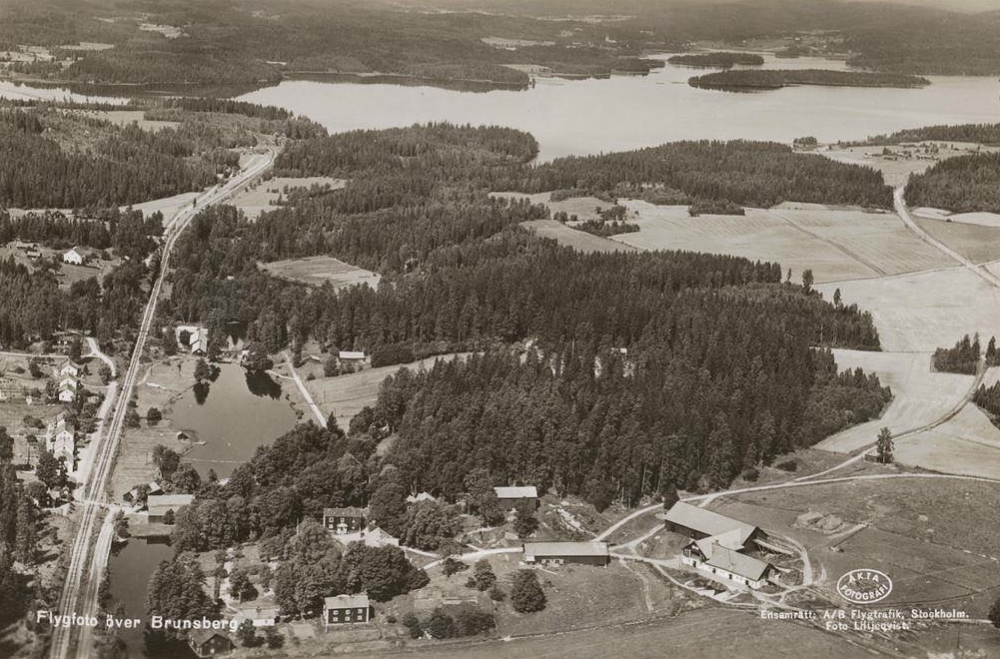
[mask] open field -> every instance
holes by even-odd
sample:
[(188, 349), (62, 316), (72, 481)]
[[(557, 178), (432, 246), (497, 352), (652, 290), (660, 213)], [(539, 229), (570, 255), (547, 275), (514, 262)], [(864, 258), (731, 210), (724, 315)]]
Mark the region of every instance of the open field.
[(709, 215), (690, 217), (685, 206), (656, 206), (642, 201), (628, 200), (622, 203), (637, 213), (639, 232), (615, 236), (613, 240), (647, 249), (674, 249), (733, 254), (755, 260), (779, 262), (785, 270), (791, 268), (796, 279), (804, 269), (811, 269), (817, 282), (859, 279), (952, 266), (955, 262), (913, 236), (895, 215), (844, 210), (798, 210), (785, 206), (779, 210), (747, 209), (745, 216)]
[(173, 128), (179, 126), (179, 122), (150, 120), (145, 119), (143, 110), (115, 110), (107, 111), (83, 110), (81, 111), (73, 111), (79, 114), (104, 121), (108, 121), (119, 126), (125, 126), (135, 123), (142, 129), (155, 132), (167, 128)]
[[(119, 258), (106, 261), (98, 259), (93, 261), (87, 265), (79, 266), (60, 262), (60, 267), (56, 275), (61, 288), (67, 289), (76, 282), (96, 277), (100, 283), (120, 262)], [(28, 258), (23, 251), (7, 246), (0, 246), (0, 259), (5, 260), (11, 257), (18, 263), (27, 267), (32, 270), (36, 269), (37, 261)], [(54, 250), (39, 245), (38, 250), (46, 260), (58, 256), (61, 260), (61, 255), (66, 250)], [(80, 251), (88, 252), (92, 250), (84, 249)]]
[(196, 192), (190, 192), (132, 205), (132, 208), (143, 212), (144, 216), (148, 216), (158, 212), (162, 212), (165, 220), (169, 220), (176, 212), (185, 207), (190, 206), (200, 193)]
[(814, 628), (785, 621), (761, 620), (755, 612), (728, 609), (704, 608), (645, 623), (611, 626), (571, 633), (515, 638), (505, 642), (495, 641), (433, 645), (413, 651), (409, 648), (406, 655), (425, 659), (608, 659), (612, 657), (628, 657), (632, 659), (718, 659), (722, 657), (739, 657), (743, 659), (796, 659), (825, 656), (843, 659), (870, 659), (870, 653)]
[(554, 220), (535, 220), (522, 223), (521, 226), (527, 227), (543, 238), (552, 238), (562, 245), (567, 246), (582, 252), (622, 252), (637, 251), (639, 248), (578, 230)]
[(336, 289), (357, 284), (367, 283), (373, 288), (377, 288), (381, 276), (372, 272), (343, 262), (335, 258), (327, 256), (310, 257), (273, 262), (260, 265), (271, 274), (277, 277), (313, 285), (332, 284)]
[[(815, 151), (835, 161), (855, 165), (871, 167), (881, 172), (886, 183), (894, 187), (905, 184), (911, 173), (922, 173), (937, 161), (929, 157), (917, 158), (913, 157), (907, 158), (895, 147), (888, 147), (893, 151), (892, 155), (883, 155), (883, 146), (865, 146), (843, 147), (833, 145), (827, 150), (819, 150)], [(957, 151), (951, 155), (958, 155)]]
[(844, 304), (857, 303), (861, 308), (871, 312), (880, 334), (883, 350), (891, 352), (933, 352), (937, 347), (953, 345), (966, 334), (977, 332), (985, 338), (1000, 334), (1000, 291), (963, 266), (903, 276), (824, 284), (815, 287), (831, 300), (835, 289), (840, 288)]
[(895, 460), (902, 464), (950, 473), (1000, 479), (1000, 430), (993, 425), (985, 414), (970, 402), (956, 416), (940, 426), (917, 434), (899, 439), (895, 443)]
[(1000, 259), (1000, 229), (995, 226), (984, 226), (979, 224), (931, 219), (924, 219), (918, 217), (914, 219), (922, 229), (963, 256), (978, 264)]
[[(126, 428), (121, 440), (112, 482), (113, 500), (120, 501), (122, 495), (136, 485), (147, 483), (156, 478), (156, 469), (152, 462), (152, 451), (156, 445), (161, 444), (181, 453), (190, 448), (190, 443), (176, 439), (177, 430), (172, 427), (169, 409), (173, 400), (193, 385), (195, 360), (179, 356), (149, 364), (136, 386), (137, 408), (142, 419), (141, 428)], [(149, 425), (144, 418), (149, 407), (155, 407), (162, 411), (164, 418), (155, 425)]]
[(979, 226), (1000, 228), (1000, 214), (989, 212), (972, 212), (968, 213), (961, 213), (947, 216), (954, 223), (970, 224)]
[[(881, 569), (894, 580), (895, 587), (888, 603), (946, 603), (981, 618), (992, 602), (991, 590), (1000, 587), (1000, 564), (997, 552), (997, 526), (969, 522), (991, 518), (1000, 502), (1000, 484), (922, 478), (918, 485), (908, 478), (817, 485), (806, 488), (740, 494), (715, 501), (712, 507), (724, 513), (763, 526), (766, 530), (795, 538), (807, 548), (819, 586), (833, 596), (833, 585), (844, 572), (861, 567)], [(796, 525), (798, 516), (808, 512), (820, 513), (832, 522), (832, 534)], [(868, 526), (852, 536), (848, 533), (858, 523)], [(829, 549), (839, 543), (840, 552)]]
[(940, 160), (983, 150), (995, 150), (991, 147), (981, 147), (977, 144), (957, 142), (934, 141), (903, 145), (875, 146), (853, 146), (849, 147), (837, 145), (814, 151), (833, 160), (844, 163), (871, 167), (882, 173), (886, 183), (894, 187), (905, 184), (911, 173), (921, 173)]
[(256, 219), (264, 212), (275, 209), (274, 203), (289, 190), (299, 188), (309, 188), (313, 186), (328, 186), (332, 189), (342, 188), (347, 182), (343, 180), (326, 177), (317, 177), (297, 178), (278, 177), (261, 181), (257, 184), (245, 189), (236, 195), (230, 203), (236, 206), (241, 210), (251, 219)]
[(346, 432), (352, 418), (364, 407), (376, 403), (379, 387), (384, 379), (404, 367), (412, 369), (429, 368), (438, 360), (449, 360), (455, 358), (455, 353), (430, 357), (413, 363), (366, 369), (355, 373), (326, 378), (326, 377), (305, 381), (305, 385), (317, 405), (326, 416), (335, 411), (338, 423)]
[(500, 192), (491, 194), (492, 197), (510, 199), (527, 199), (533, 204), (543, 204), (554, 214), (558, 212), (565, 212), (568, 216), (576, 215), (579, 220), (600, 219), (596, 209), (604, 210), (612, 207), (612, 204), (592, 196), (573, 197), (558, 201), (551, 201), (551, 192), (529, 194), (517, 192)]
[(880, 428), (887, 427), (895, 434), (918, 428), (942, 418), (962, 403), (974, 380), (973, 376), (931, 372), (929, 353), (897, 353), (839, 350), (833, 350), (839, 369), (854, 369), (859, 367), (868, 372), (875, 372), (884, 386), (891, 386), (893, 399), (880, 418), (844, 430), (820, 442), (815, 448), (838, 452), (848, 453), (875, 442)]

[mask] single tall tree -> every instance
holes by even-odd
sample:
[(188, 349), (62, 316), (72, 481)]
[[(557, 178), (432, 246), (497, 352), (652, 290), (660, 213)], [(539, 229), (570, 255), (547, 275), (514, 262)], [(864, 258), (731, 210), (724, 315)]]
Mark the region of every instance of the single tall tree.
[(894, 446), (892, 433), (887, 427), (883, 427), (880, 431), (878, 436), (876, 449), (877, 453), (877, 462), (884, 464), (889, 464), (893, 462), (893, 454)]

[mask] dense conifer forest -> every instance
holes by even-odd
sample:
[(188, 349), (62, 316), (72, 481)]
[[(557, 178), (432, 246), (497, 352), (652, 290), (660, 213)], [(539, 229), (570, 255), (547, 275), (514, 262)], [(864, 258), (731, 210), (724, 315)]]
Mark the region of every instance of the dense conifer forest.
[(951, 141), (975, 143), (990, 145), (1000, 145), (1000, 124), (962, 124), (958, 125), (937, 125), (903, 130), (887, 135), (874, 136), (858, 144), (891, 145), (907, 142), (934, 141)]
[[(217, 174), (227, 171), (235, 165), (235, 154), (213, 153), (203, 158), (192, 158), (196, 152), (195, 143), (168, 129), (154, 133), (142, 130), (135, 125), (119, 128), (95, 119), (68, 120), (57, 112), (41, 112), (12, 108), (0, 109), (0, 150), (5, 154), (0, 163), (0, 206), (31, 208), (76, 208), (93, 205), (113, 206), (145, 201), (203, 188), (215, 182)], [(87, 145), (68, 144), (80, 134), (91, 131), (98, 132), (103, 136)]]
[[(723, 487), (744, 469), (878, 414), (890, 396), (875, 377), (858, 372), (838, 375), (831, 355), (816, 345), (878, 350), (879, 340), (870, 316), (853, 306), (832, 305), (808, 288), (783, 281), (780, 265), (727, 256), (673, 252), (585, 254), (537, 237), (518, 224), (548, 215), (544, 207), (489, 197), (496, 183), (536, 174), (525, 166), (536, 150), (532, 138), (516, 130), (433, 125), (366, 133), (350, 133), (293, 145), (278, 161), (279, 173), (346, 177), (352, 183), (245, 221), (233, 208), (206, 208), (179, 241), (173, 258), (172, 293), (160, 311), (166, 317), (207, 323), (213, 343), (230, 320), (246, 322), (249, 336), (272, 352), (314, 340), (331, 349), (361, 348), (372, 353), (473, 350), (482, 356), (419, 374), (403, 372), (386, 383), (375, 407), (359, 414), (345, 439), (337, 431), (300, 428), (259, 453), (220, 494), (205, 495), (221, 506), (234, 486), (246, 488), (244, 499), (280, 497), (287, 513), (260, 515), (275, 528), (223, 526), (193, 509), (181, 528), (199, 537), (216, 529), (246, 528), (208, 544), (217, 547), (250, 534), (277, 535), (299, 509), (314, 517), (323, 506), (360, 504), (381, 484), (366, 478), (392, 464), (405, 492), (424, 487), (450, 498), (460, 492), (472, 467), (486, 465), (494, 482), (529, 482), (583, 496), (602, 506), (614, 497), (633, 503), (669, 482), (695, 487)], [(381, 272), (380, 287), (308, 287), (267, 276), (258, 262), (325, 253)], [(376, 442), (396, 432), (397, 442), (383, 459), (373, 456)], [(728, 146), (704, 143), (687, 148), (725, 154)], [(787, 149), (766, 145), (750, 147), (787, 158)]]
[(926, 206), (946, 209), (956, 213), (983, 211), (1000, 213), (1000, 153), (977, 153), (949, 158), (936, 163), (923, 173), (911, 175), (906, 187), (906, 201), (913, 206)]
[(96, 277), (75, 282), (67, 289), (61, 289), (51, 267), (30, 268), (16, 262), (14, 258), (0, 259), (0, 347), (22, 349), (34, 341), (51, 339), (55, 331), (76, 330), (90, 333), (106, 344), (122, 330), (133, 327), (145, 301), (145, 286), (150, 270), (142, 261), (158, 247), (153, 237), (163, 232), (158, 214), (146, 219), (139, 211), (121, 212), (115, 209), (104, 213), (103, 219), (72, 221), (52, 215), (28, 216), (13, 221), (0, 212), (0, 243), (18, 238), (55, 246), (62, 246), (68, 238), (80, 238), (75, 244), (91, 246), (100, 249), (110, 247), (127, 260), (112, 271), (99, 284)]
[(582, 188), (616, 194), (616, 188), (654, 184), (679, 191), (694, 199), (728, 201), (744, 206), (769, 207), (787, 200), (836, 204), (850, 204), (875, 207), (891, 207), (891, 189), (885, 185), (880, 173), (870, 168), (841, 164), (819, 155), (794, 153), (790, 146), (774, 143), (737, 140), (728, 142), (710, 141), (678, 142), (632, 151), (593, 156), (561, 158), (534, 168), (520, 170), (507, 181), (496, 180), (494, 189), (536, 192), (561, 189)]

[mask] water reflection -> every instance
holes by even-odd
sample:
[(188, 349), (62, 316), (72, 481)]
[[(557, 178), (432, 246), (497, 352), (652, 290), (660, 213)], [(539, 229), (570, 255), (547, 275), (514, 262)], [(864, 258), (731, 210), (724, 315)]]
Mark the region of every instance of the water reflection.
[(175, 403), (170, 414), (174, 428), (188, 432), (201, 443), (185, 455), (204, 477), (213, 468), (220, 478), (229, 476), (236, 465), (250, 458), (258, 446), (269, 443), (295, 426), (296, 416), (284, 394), (282, 383), (266, 373), (248, 374), (240, 366), (233, 364), (221, 364), (214, 381), (207, 381), (193, 387)]

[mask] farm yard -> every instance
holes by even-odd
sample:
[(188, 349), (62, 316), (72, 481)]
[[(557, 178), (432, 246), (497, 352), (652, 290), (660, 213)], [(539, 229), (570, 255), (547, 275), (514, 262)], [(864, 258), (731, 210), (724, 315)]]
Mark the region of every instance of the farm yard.
[(274, 276), (311, 285), (321, 285), (329, 283), (336, 288), (340, 288), (365, 283), (376, 289), (381, 276), (370, 271), (348, 264), (329, 256), (315, 256), (272, 262), (260, 266)]

